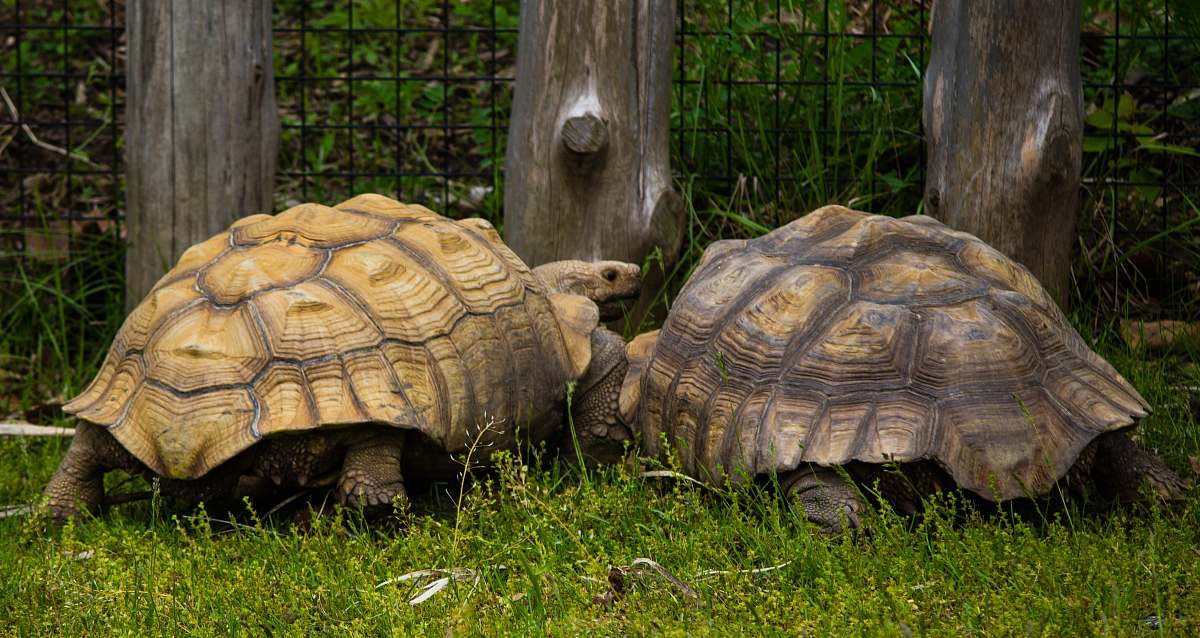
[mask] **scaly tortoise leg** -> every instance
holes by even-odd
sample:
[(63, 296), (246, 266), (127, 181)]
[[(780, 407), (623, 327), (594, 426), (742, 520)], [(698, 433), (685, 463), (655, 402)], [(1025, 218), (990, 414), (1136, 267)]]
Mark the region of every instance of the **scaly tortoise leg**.
[(276, 487), (291, 482), (302, 487), (333, 469), (338, 457), (336, 452), (345, 436), (323, 432), (315, 432), (306, 434), (283, 436), (263, 442), (261, 449), (253, 464), (254, 475), (269, 479)]
[(1124, 431), (1105, 433), (1097, 438), (1095, 456), (1091, 470), (1091, 475), (1103, 492), (1121, 502), (1131, 502), (1141, 499), (1143, 486), (1149, 486), (1151, 493), (1164, 500), (1179, 499), (1188, 485), (1159, 458), (1130, 439)]
[(141, 464), (106, 429), (92, 423), (80, 422), (76, 427), (72, 442), (64, 458), (43, 492), (45, 503), (56, 520), (64, 521), (85, 511), (96, 512), (104, 503), (103, 476), (107, 471), (115, 469), (135, 470)]
[(239, 479), (249, 465), (243, 457), (235, 457), (196, 479), (179, 479), (159, 478), (159, 489), (164, 496), (178, 499), (191, 506), (203, 503), (210, 504), (224, 500), (234, 496)]
[(843, 529), (843, 524), (851, 530), (857, 530), (861, 525), (861, 516), (867, 507), (855, 486), (832, 468), (809, 465), (779, 476), (780, 483), (787, 498), (799, 502), (809, 520), (818, 526), (824, 533), (832, 535), (840, 533)]
[(368, 436), (349, 445), (346, 452), (336, 491), (339, 502), (349, 507), (362, 507), (370, 516), (389, 512), (394, 502), (406, 499), (401, 466), (403, 446), (406, 434), (402, 431), (388, 429)]

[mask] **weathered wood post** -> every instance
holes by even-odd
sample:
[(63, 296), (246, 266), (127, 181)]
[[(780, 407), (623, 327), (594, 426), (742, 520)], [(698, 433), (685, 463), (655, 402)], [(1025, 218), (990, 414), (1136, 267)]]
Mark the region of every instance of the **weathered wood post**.
[(257, 212), (270, 212), (279, 128), (274, 89), (270, 0), (216, 0), (197, 2), (178, 0), (131, 0), (127, 3), (126, 128), (127, 224), (130, 245), (126, 259), (126, 307), (132, 308), (188, 246), (220, 231), (237, 217)]
[(1016, 0), (1001, 2), (968, 2), (964, 0), (938, 0), (932, 18), (932, 50), (924, 87), (924, 123), (929, 144), (925, 201), (928, 212), (956, 229), (969, 231), (1029, 268), (1061, 305), (1067, 298), (1080, 184), (1083, 112), (1079, 52), (1081, 17), (1079, 0)]
[(673, 189), (669, 161), (669, 126), (675, 1), (671, 0), (529, 0), (521, 3), (517, 72), (506, 160), (504, 231), (507, 241), (531, 266), (564, 258), (622, 260), (640, 264), (657, 246), (668, 264), (676, 258), (683, 227), (684, 201)]

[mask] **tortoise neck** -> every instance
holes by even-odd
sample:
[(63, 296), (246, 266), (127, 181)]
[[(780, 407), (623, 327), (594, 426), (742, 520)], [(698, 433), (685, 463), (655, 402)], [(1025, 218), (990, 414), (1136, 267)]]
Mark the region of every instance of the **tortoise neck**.
[(619, 393), (628, 366), (625, 355), (624, 342), (619, 335), (600, 326), (592, 334), (592, 358), (588, 371), (578, 383), (572, 403), (572, 415), (575, 433), (583, 455), (589, 460), (600, 463), (613, 463), (619, 461), (624, 452), (625, 442), (633, 440), (631, 428), (622, 421), (617, 409)]

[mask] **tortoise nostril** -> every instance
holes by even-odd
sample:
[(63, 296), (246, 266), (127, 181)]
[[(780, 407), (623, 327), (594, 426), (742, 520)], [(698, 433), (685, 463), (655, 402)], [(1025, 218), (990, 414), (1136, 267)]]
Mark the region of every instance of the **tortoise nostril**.
[(613, 269), (605, 269), (602, 274), (603, 278), (609, 282), (615, 282), (619, 274)]

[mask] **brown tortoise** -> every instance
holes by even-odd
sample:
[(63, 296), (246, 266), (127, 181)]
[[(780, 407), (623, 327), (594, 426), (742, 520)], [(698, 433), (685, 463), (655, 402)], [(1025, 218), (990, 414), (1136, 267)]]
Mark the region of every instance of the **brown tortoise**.
[(638, 267), (618, 262), (555, 262), (531, 270), (504, 245), (491, 225), (482, 219), (450, 220), (419, 206), (405, 205), (379, 195), (362, 195), (332, 208), (306, 203), (276, 215), (253, 215), (235, 222), (228, 231), (190, 248), (126, 319), (93, 383), (63, 409), (82, 418), (71, 447), (44, 492), (53, 515), (62, 518), (103, 503), (103, 473), (114, 468), (162, 477), (162, 491), (196, 501), (227, 494), (243, 474), (300, 484), (336, 471), (338, 496), (344, 503), (381, 509), (404, 495), (403, 476), (408, 473), (454, 473), (450, 455), (476, 443), (490, 451), (547, 438), (560, 430), (566, 382), (584, 377), (591, 359), (591, 334), (598, 322), (597, 302), (610, 314), (621, 300), (637, 296), (640, 285)]
[[(856, 527), (862, 507), (858, 491), (833, 468), (843, 466), (856, 480), (882, 479), (885, 495), (905, 509), (914, 508), (919, 494), (953, 482), (991, 501), (1046, 494), (1065, 475), (1075, 483), (1090, 478), (1111, 495), (1131, 499), (1145, 482), (1161, 497), (1176, 497), (1184, 485), (1158, 458), (1133, 444), (1125, 432), (1150, 409), (1138, 392), (1084, 343), (1030, 272), (975, 238), (922, 215), (898, 220), (830, 205), (754, 240), (713, 242), (675, 301), (662, 330), (640, 336), (627, 346), (628, 370), (620, 358), (581, 395), (581, 403), (605, 413), (581, 434), (593, 457), (611, 456), (613, 442), (635, 437), (651, 455), (662, 455), (665, 442), (675, 449), (684, 472), (715, 483), (776, 472), (786, 493), (799, 500), (811, 521), (833, 532), (844, 516)], [(624, 344), (600, 332), (597, 353), (619, 351)], [(878, 470), (885, 462), (905, 463), (906, 480)]]

